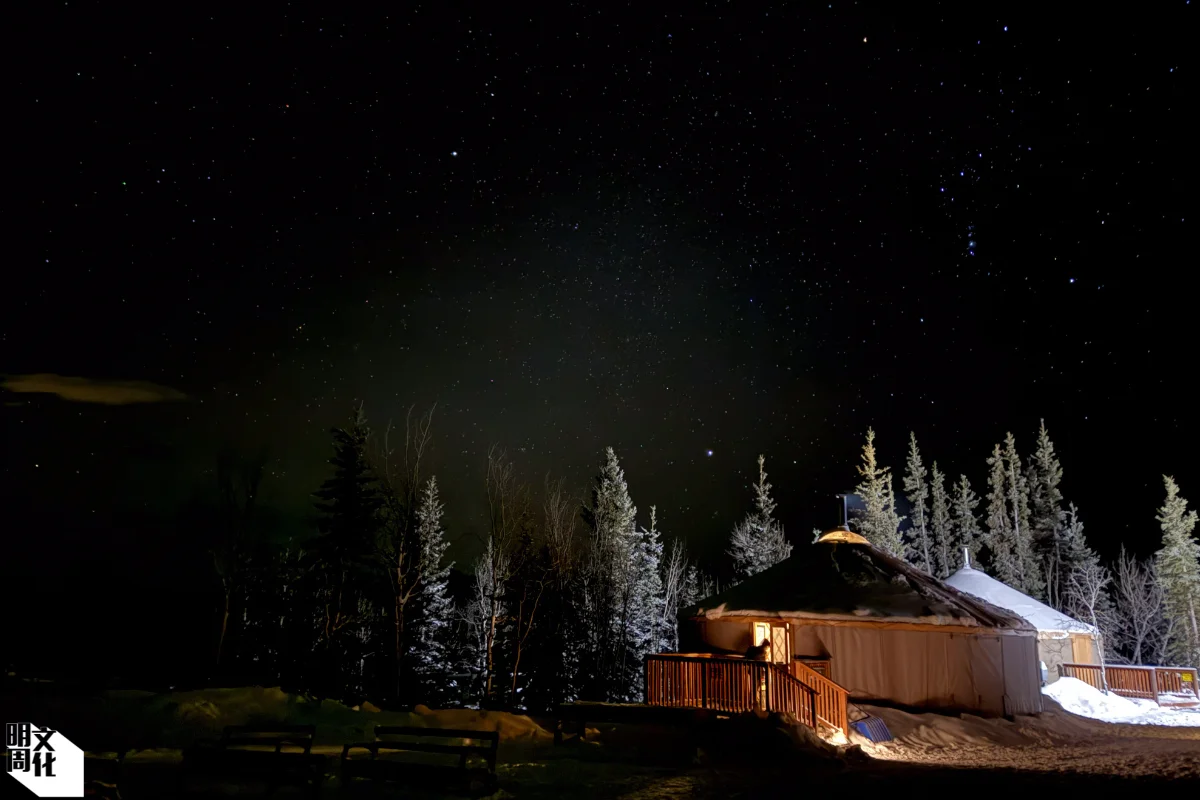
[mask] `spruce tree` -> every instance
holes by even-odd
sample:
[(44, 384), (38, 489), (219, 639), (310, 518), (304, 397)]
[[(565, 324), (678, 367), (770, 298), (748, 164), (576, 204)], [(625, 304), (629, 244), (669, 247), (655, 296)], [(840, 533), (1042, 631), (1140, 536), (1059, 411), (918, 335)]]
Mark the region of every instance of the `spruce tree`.
[(1156, 572), (1164, 594), (1165, 614), (1171, 625), (1171, 637), (1168, 647), (1168, 655), (1178, 664), (1188, 666), (1200, 665), (1200, 546), (1193, 534), (1197, 524), (1197, 511), (1187, 511), (1187, 501), (1179, 495), (1179, 488), (1172, 477), (1164, 476), (1167, 497), (1156, 518), (1160, 523), (1163, 536), (1162, 547), (1156, 554)]
[(1063, 498), (1059, 487), (1063, 472), (1043, 419), (1038, 430), (1037, 446), (1028, 468), (1028, 479), (1031, 509), (1031, 521), (1035, 550), (1041, 562), (1047, 585), (1047, 596), (1052, 600), (1065, 594), (1064, 577), (1070, 570), (1069, 565), (1064, 565), (1060, 546), (1065, 516), (1062, 506)]
[(855, 491), (864, 502), (864, 508), (855, 510), (854, 516), (855, 528), (874, 546), (899, 558), (904, 558), (904, 549), (898, 527), (902, 519), (895, 511), (894, 498), (890, 468), (878, 466), (874, 444), (875, 435), (872, 429), (868, 429), (862, 456), (863, 463), (856, 468), (861, 479)]
[(755, 508), (732, 532), (729, 553), (733, 561), (736, 575), (742, 579), (758, 573), (789, 557), (792, 549), (785, 536), (782, 524), (773, 517), (776, 505), (770, 494), (771, 486), (767, 481), (765, 469), (765, 457), (761, 454), (758, 458), (759, 476), (754, 488), (755, 494)]
[(928, 522), (928, 507), (929, 489), (926, 481), (927, 471), (923, 464), (914, 431), (910, 433), (910, 442), (903, 484), (912, 514), (910, 530), (909, 560), (931, 575), (937, 571), (936, 564), (935, 549), (932, 545)]
[(702, 599), (700, 589), (700, 577), (698, 567), (694, 564), (690, 564), (687, 569), (680, 589), (679, 608), (684, 609), (693, 606)]
[(369, 464), (368, 447), (370, 432), (361, 404), (355, 411), (349, 426), (333, 430), (334, 453), (329, 462), (335, 470), (315, 494), (318, 534), (309, 549), (310, 575), (314, 578), (321, 654), (318, 660), (323, 692), (341, 692), (354, 689), (348, 680), (361, 665), (355, 654), (360, 650), (351, 633), (361, 634), (366, 617), (371, 615), (368, 594), (363, 588), (371, 576), (377, 537), (381, 526), (379, 515), (382, 501), (376, 478)]
[(964, 566), (963, 554), (965, 549), (974, 563), (977, 559), (981, 544), (982, 535), (975, 511), (980, 501), (965, 475), (960, 475), (960, 481), (954, 485), (953, 502), (951, 512), (953, 528), (953, 546), (952, 558), (948, 568), (952, 572)]
[(630, 615), (629, 624), (632, 636), (635, 692), (640, 686), (639, 678), (646, 655), (663, 652), (668, 649), (668, 636), (664, 628), (662, 613), (664, 594), (660, 570), (662, 562), (663, 547), (657, 525), (656, 507), (651, 506), (650, 527), (641, 529), (637, 541), (632, 565)]
[(636, 508), (630, 499), (624, 473), (612, 447), (605, 451), (605, 461), (593, 489), (591, 503), (583, 514), (591, 530), (590, 553), (584, 588), (590, 654), (591, 685), (585, 688), (591, 699), (629, 701), (640, 693), (640, 682), (634, 683), (635, 668), (640, 669), (636, 639), (630, 627), (635, 612), (634, 567), (642, 542), (636, 523)]
[(950, 502), (945, 483), (945, 477), (935, 461), (931, 468), (930, 489), (931, 495), (930, 534), (933, 556), (934, 573), (936, 577), (945, 578), (953, 571), (954, 555), (954, 536), (950, 508)]
[(1045, 599), (1045, 583), (1042, 563), (1036, 553), (1032, 528), (1028, 481), (1016, 449), (1015, 439), (1011, 433), (1006, 434), (1004, 456), (1006, 476), (1008, 480), (1008, 494), (1012, 518), (1011, 539), (1011, 550), (1018, 564), (1020, 579), (1014, 586), (1034, 598)]
[(449, 593), (449, 577), (453, 563), (443, 563), (448, 545), (442, 523), (444, 507), (440, 501), (436, 477), (431, 477), (423, 490), (417, 512), (417, 533), (420, 544), (420, 576), (412, 628), (410, 659), (421, 695), (427, 702), (445, 699), (449, 687), (449, 659), (451, 643), (453, 606)]
[(996, 444), (987, 462), (990, 468), (988, 479), (987, 534), (986, 543), (990, 553), (991, 572), (998, 580), (1015, 587), (1020, 580), (1021, 563), (1012, 546), (1012, 518), (1009, 513), (1009, 489), (1004, 456), (1000, 445)]

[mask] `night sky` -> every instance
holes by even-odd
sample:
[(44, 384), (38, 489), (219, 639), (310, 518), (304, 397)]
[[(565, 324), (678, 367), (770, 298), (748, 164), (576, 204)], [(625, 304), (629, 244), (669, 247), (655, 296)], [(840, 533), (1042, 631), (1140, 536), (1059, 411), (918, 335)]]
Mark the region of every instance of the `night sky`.
[(1194, 186), (1195, 10), (1178, 0), (1110, 15), (1082, 5), (1059, 16), (1006, 4), (945, 4), (914, 12), (890, 4), (698, 3), (680, 6), (563, 4), (547, 16), (514, 13), (509, 4), (393, 6), (382, 12), (254, 3), (234, 12), (201, 4), (133, 15), (96, 2), (46, 3), (22, 33), (21, 68), (10, 72), (8, 237), (19, 245), (4, 260), (0, 322), (0, 455), (10, 567), (59, 577), (117, 560), (169, 572), (187, 550), (187, 509), (211, 487), (218, 450), (270, 453), (263, 500), (285, 529), (304, 531), (331, 447), (328, 433), (361, 399), (376, 426), (437, 403), (432, 470), (438, 473), (460, 564), (477, 552), (487, 447), (499, 443), (535, 486), (548, 471), (583, 490), (609, 444), (618, 450), (643, 521), (654, 503), (667, 537), (681, 535), (714, 571), (730, 528), (750, 507), (755, 455), (765, 453), (782, 520), (795, 543), (840, 520), (835, 493), (850, 490), (866, 427), (876, 428), (882, 461), (901, 473), (909, 430), (950, 477), (964, 471), (983, 495), (989, 449), (1011, 429), (1025, 455), (1044, 416), (1065, 467), (1064, 489), (1106, 558), (1123, 539), (1142, 555), (1156, 548), (1162, 472), (1176, 475), (1185, 495), (1200, 503), (1195, 404)]

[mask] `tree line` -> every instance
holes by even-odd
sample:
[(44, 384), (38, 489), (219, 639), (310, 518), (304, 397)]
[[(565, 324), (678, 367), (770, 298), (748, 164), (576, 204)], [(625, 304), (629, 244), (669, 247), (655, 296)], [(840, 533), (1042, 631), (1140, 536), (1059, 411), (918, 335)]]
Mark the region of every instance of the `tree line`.
[(1165, 499), (1157, 514), (1162, 536), (1160, 548), (1151, 559), (1139, 560), (1123, 548), (1113, 564), (1106, 566), (1088, 542), (1078, 507), (1065, 501), (1060, 486), (1064, 472), (1044, 422), (1040, 425), (1032, 455), (1023, 459), (1010, 431), (987, 458), (986, 496), (978, 496), (964, 473), (953, 482), (934, 461), (927, 470), (915, 434), (910, 433), (902, 483), (911, 519), (898, 514), (891, 470), (878, 462), (873, 429), (866, 433), (856, 490), (864, 506), (854, 512), (850, 526), (881, 549), (906, 560), (935, 577), (944, 578), (963, 567), (965, 557), (1002, 582), (1098, 628), (1104, 659), (1112, 663), (1159, 664), (1170, 661), (1191, 666), (1200, 662), (1200, 544), (1193, 535), (1198, 513), (1189, 510), (1174, 479), (1164, 475)]
[(224, 673), (275, 681), (294, 691), (355, 701), (366, 698), (398, 706), (460, 704), (543, 710), (569, 700), (640, 701), (646, 655), (677, 649), (676, 612), (716, 591), (716, 583), (690, 560), (680, 539), (665, 547), (655, 506), (641, 525), (616, 453), (608, 447), (588, 497), (578, 499), (561, 480), (546, 479), (540, 506), (501, 449), (489, 451), (482, 492), (487, 508), (481, 553), (469, 570), (469, 587), (453, 593), (442, 502), (436, 476), (424, 474), (423, 461), (431, 439), (432, 413), (409, 419), (401, 436), (390, 428), (375, 434), (360, 407), (346, 426), (334, 430), (330, 476), (315, 493), (318, 532), (312, 539), (271, 547), (253, 537), (253, 517), (263, 462), (224, 463), (218, 474), (225, 511), (223, 542), (212, 554), (223, 592), (216, 660)]
[[(373, 431), (360, 406), (346, 425), (334, 430), (330, 475), (314, 494), (318, 533), (309, 539), (273, 546), (254, 536), (255, 505), (264, 462), (224, 460), (217, 471), (223, 505), (223, 539), (212, 555), (223, 594), (216, 660), (222, 672), (319, 696), (403, 706), (461, 704), (541, 710), (571, 700), (640, 701), (645, 656), (678, 649), (676, 614), (722, 588), (688, 556), (678, 536), (666, 545), (655, 505), (640, 521), (617, 455), (608, 447), (587, 496), (577, 497), (562, 481), (546, 477), (539, 501), (501, 449), (489, 450), (481, 495), (487, 500), (480, 555), (466, 571), (467, 584), (454, 589), (438, 481), (424, 471), (434, 412), (407, 419), (403, 430)], [(952, 482), (935, 461), (927, 471), (915, 435), (910, 434), (903, 484), (910, 518), (898, 512), (891, 470), (878, 462), (874, 431), (868, 429), (855, 491), (862, 501), (849, 523), (872, 544), (942, 579), (963, 566), (965, 557), (1003, 582), (1099, 627), (1107, 661), (1199, 663), (1200, 546), (1192, 535), (1197, 521), (1169, 477), (1159, 515), (1164, 545), (1153, 558), (1140, 561), (1125, 551), (1108, 567), (1088, 544), (1078, 509), (1061, 496), (1062, 467), (1043, 423), (1032, 456), (1021, 458), (1011, 433), (987, 457), (987, 494), (981, 499), (964, 473)], [(737, 582), (791, 557), (794, 548), (778, 518), (763, 456), (759, 456), (752, 508), (731, 530), (727, 553)]]

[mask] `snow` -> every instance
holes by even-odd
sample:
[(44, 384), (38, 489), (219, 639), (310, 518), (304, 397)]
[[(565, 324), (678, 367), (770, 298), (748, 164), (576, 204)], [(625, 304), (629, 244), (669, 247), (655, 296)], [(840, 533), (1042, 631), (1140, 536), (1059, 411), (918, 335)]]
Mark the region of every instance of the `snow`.
[(947, 585), (994, 605), (1014, 612), (1029, 622), (1040, 631), (1067, 633), (1094, 633), (1092, 626), (1078, 621), (1038, 601), (976, 569), (966, 566), (956, 572), (944, 581)]
[(332, 700), (316, 700), (285, 692), (277, 687), (246, 687), (238, 688), (211, 688), (182, 692), (109, 691), (100, 696), (72, 704), (72, 718), (54, 721), (65, 731), (76, 731), (84, 747), (106, 747), (125, 742), (139, 749), (147, 747), (183, 748), (198, 739), (219, 736), (225, 725), (268, 724), (316, 725), (316, 752), (335, 751), (340, 754), (342, 743), (370, 739), (374, 725), (497, 730), (503, 743), (524, 740), (549, 741), (553, 736), (527, 716), (504, 712), (468, 709), (431, 710), (419, 705), (411, 712), (380, 711), (368, 703), (353, 708)]
[(1074, 678), (1064, 677), (1044, 688), (1043, 693), (1057, 702), (1064, 710), (1078, 715), (1108, 722), (1166, 726), (1200, 727), (1200, 709), (1162, 707), (1150, 700), (1125, 698), (1110, 692), (1106, 694), (1085, 682)]
[[(796, 761), (761, 749), (762, 740), (737, 727), (710, 742), (693, 739), (698, 730), (656, 726), (600, 724), (589, 728), (586, 742), (555, 747), (545, 729), (523, 715), (465, 709), (432, 710), (419, 706), (409, 713), (380, 711), (366, 703), (354, 708), (336, 702), (307, 700), (274, 688), (251, 687), (167, 693), (121, 691), (92, 697), (43, 695), (22, 698), (25, 706), (16, 712), (78, 736), (76, 742), (99, 755), (115, 733), (131, 734), (141, 749), (127, 758), (134, 789), (147, 787), (141, 796), (172, 796), (181, 747), (219, 730), (219, 725), (271, 721), (317, 724), (317, 752), (330, 758), (324, 797), (341, 796), (336, 766), (342, 743), (363, 738), (374, 724), (403, 724), (500, 730), (502, 742), (498, 770), (501, 788), (496, 797), (547, 798), (638, 798), (650, 800), (735, 796), (750, 797), (777, 793), (781, 780), (795, 778)], [(1193, 717), (1195, 727), (1105, 722), (1066, 712), (1048, 692), (1046, 713), (1007, 720), (968, 715), (918, 714), (883, 707), (861, 706), (862, 711), (883, 718), (897, 740), (877, 745), (850, 734), (867, 758), (854, 758), (853, 748), (841, 758), (805, 762), (805, 781), (850, 796), (876, 794), (883, 778), (903, 796), (925, 790), (930, 780), (956, 780), (958, 788), (972, 791), (1042, 785), (1022, 782), (1021, 774), (1057, 787), (1086, 776), (1130, 781), (1145, 778), (1193, 780), (1200, 778), (1200, 712), (1161, 712)], [(1066, 702), (1081, 692), (1078, 687), (1061, 693)], [(820, 743), (799, 741), (800, 749)], [(224, 787), (240, 795), (242, 787)]]
[(1190, 724), (1181, 722), (1167, 728), (1162, 721), (1134, 718), (1138, 724), (1128, 724), (1129, 720), (1100, 721), (1068, 712), (1048, 695), (1045, 713), (1008, 720), (967, 715), (915, 714), (889, 708), (865, 706), (861, 710), (884, 719), (896, 740), (875, 745), (852, 731), (850, 739), (873, 758), (884, 761), (944, 767), (1113, 776), (1126, 779), (1163, 778), (1194, 780), (1200, 778), (1200, 715), (1178, 710), (1159, 712), (1193, 720)]

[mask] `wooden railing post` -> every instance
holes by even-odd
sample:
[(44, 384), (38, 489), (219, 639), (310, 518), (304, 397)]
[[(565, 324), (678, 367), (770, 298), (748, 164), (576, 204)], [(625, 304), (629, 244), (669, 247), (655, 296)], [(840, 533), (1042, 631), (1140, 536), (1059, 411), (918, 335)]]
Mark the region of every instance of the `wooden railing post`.
[(1152, 698), (1159, 705), (1159, 695), (1157, 675), (1158, 671), (1157, 667), (1153, 667), (1149, 670), (1150, 682), (1150, 687)]
[(702, 662), (701, 667), (701, 698), (702, 700), (701, 707), (707, 709), (708, 707), (708, 664)]

